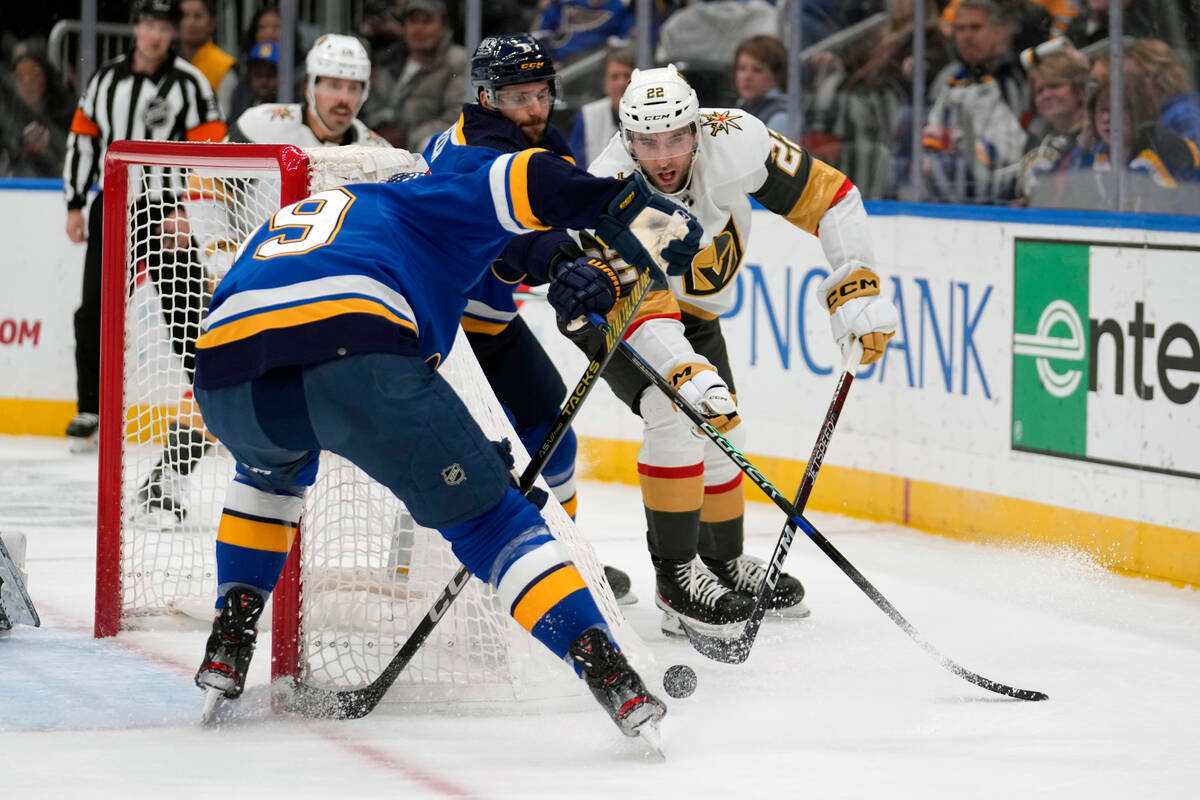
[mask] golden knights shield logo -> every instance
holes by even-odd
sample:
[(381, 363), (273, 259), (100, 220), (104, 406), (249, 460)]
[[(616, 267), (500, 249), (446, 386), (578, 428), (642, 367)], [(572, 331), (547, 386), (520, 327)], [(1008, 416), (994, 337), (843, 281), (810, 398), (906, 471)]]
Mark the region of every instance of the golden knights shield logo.
[(726, 225), (713, 239), (709, 246), (697, 253), (692, 262), (692, 270), (683, 276), (684, 287), (687, 294), (694, 296), (704, 296), (714, 294), (720, 291), (732, 281), (743, 259), (744, 248), (735, 222), (731, 214)]

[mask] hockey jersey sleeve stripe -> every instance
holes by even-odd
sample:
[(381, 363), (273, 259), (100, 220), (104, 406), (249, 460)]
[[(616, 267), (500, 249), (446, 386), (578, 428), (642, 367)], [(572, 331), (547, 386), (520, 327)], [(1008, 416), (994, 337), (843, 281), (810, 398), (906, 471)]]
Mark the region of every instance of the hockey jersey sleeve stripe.
[(220, 141), (226, 136), (226, 124), (218, 120), (212, 120), (200, 124), (188, 130), (186, 134), (186, 140), (190, 142), (209, 141)]
[(503, 331), (511, 323), (507, 322), (490, 322), (474, 318), (464, 315), (460, 321), (460, 325), (465, 332), (489, 335), (496, 335)]
[(476, 299), (468, 299), (464, 314), (479, 320), (508, 323), (516, 316), (516, 311), (496, 308)]
[(550, 226), (543, 224), (534, 213), (531, 206), (529, 172), (529, 161), (535, 153), (547, 151), (536, 149), (527, 149), (514, 154), (509, 165), (508, 175), (510, 196), (515, 219), (526, 229), (547, 230)]
[(98, 125), (83, 112), (81, 108), (76, 108), (75, 113), (70, 126), (70, 131), (75, 134), (83, 136), (96, 137), (100, 135), (100, 130)]
[(681, 320), (680, 309), (677, 300), (671, 291), (653, 290), (647, 294), (636, 315), (626, 331), (624, 338), (628, 340), (640, 326), (653, 319), (669, 318), (670, 319)]
[(302, 305), (292, 306), (245, 316), (210, 329), (197, 340), (197, 348), (213, 348), (251, 337), (269, 329), (293, 328), (347, 314), (368, 314), (382, 317), (399, 326), (406, 328), (416, 335), (417, 327), (414, 321), (398, 316), (374, 298), (351, 297), (347, 298), (320, 300)]
[(505, 230), (515, 234), (527, 232), (515, 220), (509, 204), (508, 167), (514, 155), (508, 154), (495, 159), (489, 170), (489, 185), (492, 197), (494, 212), (498, 221)]
[(455, 144), (462, 145), (466, 145), (467, 143), (464, 131), (465, 121), (465, 117), (461, 112), (452, 130), (451, 138)]

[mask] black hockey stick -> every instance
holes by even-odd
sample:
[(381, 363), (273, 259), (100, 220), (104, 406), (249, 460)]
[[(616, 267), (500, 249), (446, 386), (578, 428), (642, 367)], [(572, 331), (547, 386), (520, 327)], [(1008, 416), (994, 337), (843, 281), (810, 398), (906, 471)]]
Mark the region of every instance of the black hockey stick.
[[(357, 719), (369, 714), (377, 705), (424, 643), (471, 578), (471, 574), (465, 566), (461, 566), (385, 668), (369, 685), (358, 689), (336, 690), (319, 689), (294, 682), (286, 702), (292, 710), (312, 716), (346, 719)], [(617, 349), (617, 345), (651, 286), (651, 270), (642, 270), (627, 296), (617, 304), (611, 325), (599, 317), (605, 338), (602, 345), (593, 356), (549, 431), (519, 478), (518, 487), (523, 494), (527, 494), (566, 433), (584, 400), (598, 381), (598, 377)]]
[[(772, 560), (772, 568), (779, 572), (797, 526), (902, 630), (946, 669), (961, 678), (989, 691), (1023, 700), (1036, 701), (1048, 699), (1048, 695), (1039, 691), (1019, 689), (985, 678), (957, 664), (942, 654), (918, 632), (882, 594), (807, 520), (794, 504), (787, 501), (772, 484), (663, 377), (631, 346), (622, 339), (620, 345), (634, 365), (661, 390), (789, 517)], [(744, 661), (754, 638), (752, 634), (744, 651), (728, 641), (697, 632), (684, 623), (683, 627), (690, 641), (699, 653), (715, 660), (736, 663)], [(839, 383), (839, 394), (835, 396), (834, 404), (839, 414), (850, 384), (847, 369)], [(822, 460), (832, 428), (827, 414), (826, 425), (818, 439), (814, 454), (819, 450)], [(807, 470), (800, 491), (806, 503), (811, 487)], [(761, 589), (755, 613), (764, 598)], [(811, 469), (813, 481), (816, 476), (816, 469)]]

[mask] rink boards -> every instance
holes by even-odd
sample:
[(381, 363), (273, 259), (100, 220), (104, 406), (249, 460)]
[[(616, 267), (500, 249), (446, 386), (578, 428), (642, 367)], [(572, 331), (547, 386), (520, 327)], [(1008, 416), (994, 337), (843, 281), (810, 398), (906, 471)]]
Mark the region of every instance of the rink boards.
[[(901, 523), (959, 538), (1067, 544), (1091, 552), (1113, 569), (1200, 586), (1200, 348), (1195, 300), (1200, 294), (1200, 219), (883, 204), (871, 205), (871, 227), (879, 266), (903, 319), (885, 359), (856, 380), (811, 502), (813, 507)], [(836, 356), (815, 290), (828, 269), (818, 243), (769, 213), (757, 209), (744, 261), (734, 276), (739, 299), (723, 323), (746, 429), (747, 452), (785, 494), (794, 490), (834, 387)], [(0, 433), (60, 434), (74, 410), (72, 311), (77, 306), (84, 247), (66, 241), (62, 195), (48, 182), (7, 182), (0, 190), (0, 219), (5, 228), (4, 292), (0, 308)], [(603, 389), (577, 423), (586, 443), (580, 468), (593, 477), (634, 482), (639, 423)], [(531, 303), (526, 313), (571, 383), (585, 360), (555, 333), (545, 304)]]

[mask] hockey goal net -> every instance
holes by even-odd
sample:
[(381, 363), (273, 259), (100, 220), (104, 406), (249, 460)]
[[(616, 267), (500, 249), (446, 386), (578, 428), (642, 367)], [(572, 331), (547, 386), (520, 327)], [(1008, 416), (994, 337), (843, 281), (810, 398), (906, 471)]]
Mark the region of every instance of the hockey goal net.
[[(225, 492), (233, 471), (232, 459), (208, 433), (190, 395), (191, 361), (203, 309), (241, 241), (280, 207), (335, 185), (382, 180), (413, 165), (410, 153), (377, 148), (324, 148), (306, 152), (292, 146), (145, 142), (117, 142), (107, 152), (105, 174), (102, 375), (95, 634), (103, 637), (131, 627), (157, 627), (182, 615), (211, 619), (216, 592), (215, 538)], [(439, 533), (418, 526), (395, 496), (343, 459), (324, 452), (318, 480), (308, 493), (297, 539), (271, 603), (272, 677), (291, 676), (308, 685), (337, 689), (362, 687), (380, 673), (459, 567)], [(516, 624), (484, 583), (472, 579), (398, 681), (387, 700), (397, 703), (476, 701), (489, 704), (577, 695), (583, 684)], [(649, 669), (649, 656), (620, 613), (594, 552), (552, 497), (545, 511), (553, 533), (566, 542), (616, 636), (635, 663)], [(489, 438), (512, 440), (520, 469), (528, 460), (468, 346), (456, 346), (440, 371), (452, 383)]]

